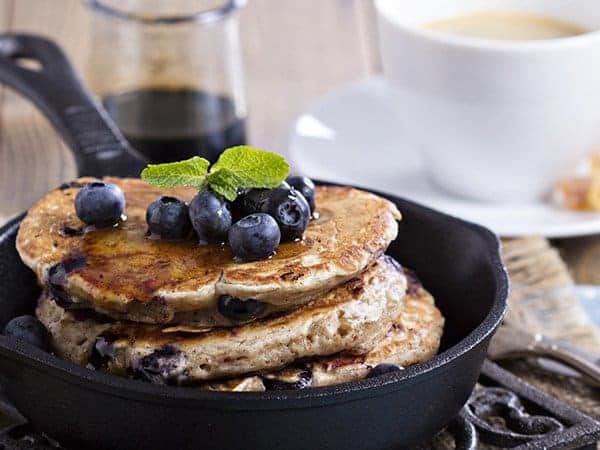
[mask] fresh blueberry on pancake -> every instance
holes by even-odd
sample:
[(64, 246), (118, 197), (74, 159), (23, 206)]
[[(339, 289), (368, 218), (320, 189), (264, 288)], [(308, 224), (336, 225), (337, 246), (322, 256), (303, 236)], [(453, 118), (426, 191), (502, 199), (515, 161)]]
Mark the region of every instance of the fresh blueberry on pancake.
[(311, 210), (309, 205), (303, 195), (285, 183), (272, 190), (263, 206), (263, 212), (272, 216), (280, 227), (282, 241), (291, 241), (302, 238), (304, 232), (310, 220)]
[(4, 329), (4, 335), (13, 338), (20, 340), (43, 350), (48, 351), (50, 347), (49, 342), (50, 341), (48, 332), (42, 323), (35, 317), (28, 315), (24, 315), (15, 318), (8, 322)]
[(184, 239), (189, 236), (192, 227), (189, 217), (188, 208), (185, 202), (174, 197), (167, 196), (163, 196), (150, 204), (146, 212), (146, 221), (149, 227), (149, 231), (153, 234), (165, 239)]
[[(280, 241), (301, 240), (311, 217), (311, 207), (301, 192), (294, 189), (285, 180), (289, 172), (289, 165), (281, 155), (247, 146), (237, 146), (225, 150), (214, 164), (203, 158), (195, 157), (183, 161), (161, 164), (150, 164), (141, 173), (142, 179), (156, 186), (165, 188), (188, 187), (199, 189), (199, 193), (194, 197), (189, 206), (189, 217), (201, 245), (225, 243), (226, 236), (233, 237), (232, 251), (239, 259), (254, 260), (270, 257)], [(276, 234), (269, 220), (259, 215), (243, 223), (230, 233), (233, 219), (239, 221), (259, 213), (265, 213), (271, 215), (279, 229)], [(314, 207), (314, 186), (309, 179), (293, 179), (306, 192)], [(249, 226), (252, 221), (252, 230), (240, 231)]]
[(262, 213), (256, 213), (245, 217), (236, 223), (230, 228), (228, 237), (233, 254), (238, 258), (244, 261), (251, 261), (264, 259), (272, 255), (279, 245), (281, 238), (281, 233), (278, 224), (270, 215)]
[(310, 207), (311, 213), (314, 214), (316, 208), (315, 203), (315, 186), (313, 182), (310, 178), (303, 176), (292, 176), (287, 178), (287, 183), (303, 195)]
[(224, 316), (236, 322), (246, 322), (254, 319), (260, 316), (264, 310), (266, 305), (262, 302), (250, 299), (244, 301), (228, 295), (223, 295), (219, 298), (218, 305), (218, 311)]
[(193, 227), (197, 234), (200, 244), (206, 244), (213, 243), (215, 244), (222, 243), (226, 241), (228, 231), (231, 226), (232, 220), (231, 213), (227, 202), (211, 191), (202, 191), (194, 197), (189, 206), (189, 214)]
[[(234, 206), (241, 218), (254, 213), (263, 212), (263, 208), (265, 203), (269, 197), (272, 191), (271, 189), (262, 189), (254, 188), (241, 193), (235, 201)], [(283, 182), (280, 187), (285, 187), (289, 190), (287, 183)]]
[(246, 194), (252, 189), (239, 188), (237, 192), (237, 196), (234, 201), (232, 201), (230, 205), (230, 209), (232, 216), (232, 221), (235, 222), (250, 213), (244, 213), (245, 209), (244, 202)]
[(98, 228), (103, 228), (115, 225), (121, 218), (124, 212), (125, 206), (125, 198), (123, 193), (119, 187), (114, 184), (100, 181), (95, 181), (85, 185), (78, 193), (75, 198), (75, 208), (77, 216), (85, 223), (89, 225), (93, 225)]

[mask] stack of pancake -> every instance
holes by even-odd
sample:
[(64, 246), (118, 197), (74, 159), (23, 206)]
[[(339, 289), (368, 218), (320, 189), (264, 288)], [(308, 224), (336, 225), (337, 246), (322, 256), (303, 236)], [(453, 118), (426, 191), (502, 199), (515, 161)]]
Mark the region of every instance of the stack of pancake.
[(68, 360), (96, 369), (164, 384), (193, 385), (203, 389), (241, 391), (322, 386), (364, 378), (379, 364), (388, 363), (403, 367), (432, 358), (439, 346), (444, 321), (432, 298), (413, 275), (384, 253), (396, 236), (400, 214), (392, 203), (370, 193), (346, 187), (316, 187), (317, 218), (310, 222), (302, 241), (282, 244), (272, 259), (250, 262), (235, 261), (228, 246), (201, 246), (193, 241), (169, 241), (153, 239), (148, 233), (144, 215), (149, 204), (163, 194), (190, 201), (196, 192), (191, 189), (158, 189), (138, 179), (106, 178), (124, 191), (126, 198), (126, 219), (116, 227), (96, 230), (85, 226), (76, 216), (73, 199), (82, 185), (92, 179), (82, 179), (54, 190), (32, 207), (23, 221), (16, 242), (22, 260), (35, 271), (44, 290), (35, 313), (50, 332), (55, 353)]

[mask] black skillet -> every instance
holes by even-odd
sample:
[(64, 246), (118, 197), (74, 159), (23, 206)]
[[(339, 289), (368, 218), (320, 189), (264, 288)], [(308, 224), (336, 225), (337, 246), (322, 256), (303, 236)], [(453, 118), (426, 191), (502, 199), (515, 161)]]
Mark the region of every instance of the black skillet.
[[(432, 291), (447, 321), (440, 355), (429, 361), (393, 374), (325, 388), (247, 393), (202, 392), (189, 388), (159, 386), (88, 370), (26, 345), (0, 336), (0, 383), (8, 397), (35, 427), (73, 448), (216, 449), (383, 449), (408, 448), (438, 431), (456, 415), (473, 390), (492, 335), (503, 316), (507, 293), (507, 277), (500, 260), (498, 239), (486, 229), (437, 212), (391, 195), (381, 194), (397, 204), (404, 217), (400, 225), (398, 238), (387, 252), (418, 273), (427, 288)], [(43, 110), (72, 148), (81, 174), (96, 176), (106, 175), (137, 176), (145, 161), (133, 152), (101, 107), (93, 101), (58, 48), (47, 40), (25, 35), (0, 35), (0, 80), (29, 98)], [(22, 264), (15, 249), (15, 238), (22, 215), (0, 229), (0, 327), (17, 314), (31, 313), (40, 290), (31, 271)], [(33, 71), (19, 66), (19, 58), (31, 58), (41, 63), (41, 70)]]

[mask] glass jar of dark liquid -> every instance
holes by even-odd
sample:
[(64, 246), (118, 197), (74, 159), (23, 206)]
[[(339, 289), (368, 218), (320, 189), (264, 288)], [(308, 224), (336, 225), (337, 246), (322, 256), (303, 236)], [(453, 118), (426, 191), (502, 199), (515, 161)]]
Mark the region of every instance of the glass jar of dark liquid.
[(246, 0), (85, 0), (92, 12), (91, 40), (87, 76), (88, 82), (132, 146), (156, 162), (176, 161), (198, 155), (214, 161), (225, 148), (246, 143), (245, 124), (246, 112), (243, 88), (243, 78), (237, 16), (236, 12)]

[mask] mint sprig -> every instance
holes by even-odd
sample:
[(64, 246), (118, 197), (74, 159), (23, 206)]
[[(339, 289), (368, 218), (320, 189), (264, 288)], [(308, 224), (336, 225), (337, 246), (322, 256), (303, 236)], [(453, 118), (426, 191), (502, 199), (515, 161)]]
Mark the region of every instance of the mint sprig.
[(141, 178), (153, 185), (161, 187), (193, 187), (200, 190), (210, 188), (230, 201), (236, 199), (239, 188), (275, 188), (286, 178), (289, 172), (289, 165), (281, 155), (247, 146), (236, 146), (228, 149), (223, 152), (217, 162), (209, 168), (210, 164), (206, 159), (199, 157), (194, 157), (184, 161), (161, 164), (150, 164), (141, 172)]

